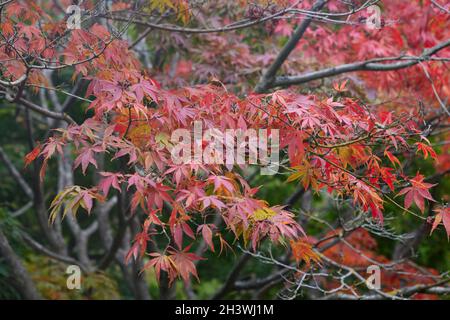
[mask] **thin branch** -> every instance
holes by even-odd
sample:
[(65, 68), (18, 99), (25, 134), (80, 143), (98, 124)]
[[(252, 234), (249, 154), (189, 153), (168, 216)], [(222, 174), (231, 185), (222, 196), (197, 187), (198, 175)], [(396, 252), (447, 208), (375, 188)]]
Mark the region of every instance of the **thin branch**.
[(434, 82), (426, 68), (423, 64), (423, 63), (419, 61), (419, 64), (422, 68), (426, 77), (430, 81), (433, 92), (441, 107), (444, 112), (449, 116), (450, 116), (450, 113), (447, 108), (444, 102), (440, 97), (434, 84)]
[[(159, 24), (135, 19), (133, 23), (146, 26), (155, 29), (164, 30), (162, 31), (178, 32), (195, 34), (212, 33), (218, 33), (236, 30), (247, 28), (273, 19), (277, 17), (281, 16), (287, 13), (293, 6), (291, 7), (281, 10), (271, 15), (254, 20), (246, 21), (242, 21), (242, 23), (234, 23), (223, 27), (217, 28), (207, 28), (203, 29), (191, 28), (186, 28), (173, 25)], [(101, 17), (118, 21), (128, 21), (130, 17), (123, 17), (115, 15), (99, 15)]]
[(130, 210), (128, 204), (129, 200), (125, 190), (121, 190), (123, 191), (118, 195), (118, 206), (119, 228), (109, 248), (101, 260), (98, 267), (99, 270), (106, 270), (116, 257), (124, 238), (128, 227), (134, 216), (133, 215), (127, 216)]
[(10, 213), (10, 215), (14, 218), (16, 218), (20, 216), (26, 212), (33, 207), (33, 201), (29, 201), (28, 203), (19, 209), (15, 211)]
[(21, 236), (23, 239), (30, 247), (38, 252), (47, 256), (54, 259), (68, 264), (77, 265), (83, 270), (86, 271), (87, 268), (77, 260), (71, 257), (54, 252), (46, 247), (35, 240), (30, 236), (24, 232), (21, 232)]
[[(132, 49), (142, 41), (153, 29), (153, 27), (149, 26), (141, 33), (133, 43), (128, 46), (128, 50), (130, 50)], [(160, 23), (160, 22), (169, 14), (165, 13), (159, 17), (156, 21), (156, 24)]]
[[(403, 297), (410, 297), (417, 293), (424, 293), (441, 295), (445, 295), (450, 294), (450, 287), (446, 286), (440, 286), (450, 281), (450, 279), (444, 279), (444, 280), (431, 284), (427, 284), (417, 285), (406, 287), (401, 289), (396, 292), (396, 296)], [(388, 298), (380, 294), (374, 294), (366, 296), (358, 297), (348, 294), (338, 293), (325, 298), (332, 298), (334, 297), (338, 299), (351, 300), (356, 300), (360, 299), (365, 300), (379, 300), (377, 299)]]
[[(286, 14), (299, 14), (313, 20), (326, 21), (337, 23), (349, 23), (345, 21), (330, 19), (327, 17), (343, 17), (357, 13), (380, 1), (381, 0), (368, 0), (358, 8), (354, 8), (346, 12), (331, 12), (321, 13), (311, 10), (297, 9), (297, 5), (302, 1), (298, 1), (292, 5), (271, 15), (254, 20), (246, 19), (240, 20), (221, 27), (213, 28), (194, 28), (182, 27), (171, 24), (159, 24), (156, 22), (150, 22), (143, 20), (135, 20), (134, 23), (152, 28), (171, 32), (175, 32), (195, 34), (218, 33), (233, 31), (250, 27), (273, 19), (292, 18), (288, 16), (283, 16)], [(121, 13), (116, 11), (101, 15), (102, 18), (120, 21), (127, 21), (128, 17), (119, 15)], [(144, 18), (150, 18), (150, 15), (139, 12), (129, 12), (138, 15)]]
[(0, 79), (0, 84), (4, 85), (5, 86), (11, 87), (16, 86), (22, 83), (27, 79), (27, 75), (25, 74), (14, 81), (5, 81)]
[(432, 4), (433, 4), (441, 10), (448, 14), (450, 14), (450, 10), (445, 8), (443, 5), (441, 5), (434, 0), (431, 0)]

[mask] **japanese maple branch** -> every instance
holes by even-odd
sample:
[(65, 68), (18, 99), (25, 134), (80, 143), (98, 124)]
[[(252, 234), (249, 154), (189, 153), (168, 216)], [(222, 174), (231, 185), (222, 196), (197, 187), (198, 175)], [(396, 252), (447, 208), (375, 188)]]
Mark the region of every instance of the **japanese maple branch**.
[(443, 5), (441, 5), (434, 0), (431, 0), (432, 4), (433, 4), (441, 10), (448, 14), (450, 14), (450, 10), (446, 9)]
[[(269, 88), (281, 86), (286, 86), (305, 83), (316, 80), (356, 71), (389, 71), (402, 69), (416, 65), (421, 61), (425, 61), (438, 52), (450, 46), (450, 39), (449, 39), (431, 48), (425, 49), (422, 55), (415, 57), (408, 57), (402, 56), (394, 57), (376, 58), (364, 61), (356, 62), (319, 70), (297, 76), (289, 76), (277, 77), (269, 86)], [(394, 60), (409, 60), (405, 61), (397, 62), (386, 64), (381, 62), (390, 61)]]
[[(261, 93), (272, 87), (271, 85), (277, 72), (293, 50), (294, 50), (297, 44), (303, 36), (306, 30), (309, 26), (312, 21), (312, 17), (306, 17), (300, 24), (296, 29), (288, 41), (279, 53), (275, 60), (272, 64), (266, 71), (257, 85), (255, 89), (256, 93)], [(321, 10), (327, 1), (325, 0), (319, 0), (315, 2), (310, 10), (313, 11), (317, 11)]]
[(1, 8), (10, 3), (14, 1), (15, 0), (8, 0), (6, 1), (5, 1), (1, 3), (0, 4), (0, 8)]
[[(148, 34), (150, 34), (151, 31), (155, 29), (152, 28), (154, 27), (148, 26), (137, 38), (133, 43), (128, 46), (129, 51), (130, 50), (134, 48), (137, 45), (145, 38), (146, 38)], [(168, 16), (168, 13), (166, 12), (160, 16), (156, 21), (156, 24), (159, 24), (162, 20)]]
[(56, 260), (69, 264), (78, 265), (84, 271), (88, 270), (87, 269), (81, 262), (71, 257), (56, 253), (46, 247), (35, 240), (30, 236), (24, 232), (21, 232), (21, 236), (26, 243), (33, 249), (38, 252)]
[(129, 199), (126, 193), (125, 188), (118, 195), (118, 209), (119, 228), (116, 235), (111, 243), (109, 248), (101, 260), (98, 267), (99, 270), (106, 270), (116, 257), (117, 253), (120, 248), (128, 227), (134, 216), (130, 215), (130, 210)]
[[(40, 162), (37, 159), (33, 164), (32, 177), (33, 201), (35, 210), (35, 214), (41, 230), (50, 245), (56, 252), (66, 254), (67, 252), (67, 247), (63, 237), (60, 231), (52, 228), (49, 226), (47, 218), (47, 209), (44, 193), (44, 186), (40, 179), (39, 166)], [(33, 150), (35, 146), (33, 122), (32, 121), (30, 109), (25, 109), (25, 113), (27, 136), (28, 146), (30, 150)]]
[(10, 245), (6, 237), (1, 228), (0, 229), (0, 254), (6, 263), (9, 267), (11, 274), (15, 280), (16, 285), (23, 298), (35, 300), (42, 299), (32, 280), (30, 276), (21, 262), (19, 258)]
[(419, 61), (419, 64), (422, 68), (426, 77), (430, 81), (433, 92), (443, 111), (449, 116), (450, 116), (450, 113), (447, 108), (444, 102), (439, 95), (439, 94), (435, 86), (434, 82), (426, 68), (423, 64), (423, 63)]
[(59, 120), (63, 120), (69, 124), (78, 124), (67, 114), (62, 112), (60, 113), (48, 110), (41, 107), (23, 98), (21, 98), (16, 102), (19, 103), (29, 109), (48, 117)]
[[(285, 14), (299, 14), (303, 15), (309, 19), (339, 23), (348, 23), (340, 20), (329, 19), (328, 17), (342, 17), (354, 14), (365, 9), (369, 6), (381, 1), (379, 0), (368, 0), (358, 8), (353, 8), (346, 12), (331, 12), (321, 13), (311, 10), (306, 10), (295, 8), (301, 1), (295, 3), (289, 7), (267, 16), (252, 20), (248, 19), (241, 20), (221, 27), (213, 28), (193, 28), (183, 27), (171, 24), (160, 24), (143, 20), (135, 20), (134, 23), (156, 29), (173, 32), (196, 34), (219, 33), (243, 29), (275, 19), (286, 18)], [(120, 15), (120, 12), (116, 11), (112, 13), (100, 15), (103, 18), (119, 21), (126, 21), (128, 17)], [(150, 17), (149, 15), (141, 12), (131, 12), (134, 14), (139, 15), (144, 18)]]
[(4, 85), (5, 86), (11, 87), (16, 86), (24, 82), (27, 78), (26, 74), (24, 74), (16, 80), (14, 81), (5, 81), (0, 79), (0, 84)]
[[(259, 278), (247, 281), (236, 281), (234, 285), (234, 290), (252, 290), (261, 288), (267, 285), (274, 285), (280, 282), (291, 272), (296, 270), (295, 265), (291, 265), (287, 264), (279, 263), (276, 260), (272, 261), (282, 269), (280, 270), (278, 269), (275, 274), (271, 274), (263, 278)], [(319, 252), (323, 252), (335, 246), (345, 239), (345, 237), (352, 233), (356, 228), (347, 231), (343, 230), (339, 233), (335, 232), (332, 236), (326, 236), (315, 243), (313, 247)], [(314, 219), (326, 224), (331, 230), (336, 231), (334, 228), (325, 221), (315, 216), (310, 217)], [(327, 242), (324, 246), (320, 246), (323, 242)], [(250, 252), (248, 254), (252, 255)]]
[[(396, 296), (406, 297), (410, 297), (417, 293), (424, 293), (442, 295), (450, 294), (450, 287), (441, 285), (450, 281), (450, 279), (446, 279), (433, 284), (421, 285), (417, 285), (406, 287), (401, 289), (396, 292)], [(339, 299), (352, 300), (358, 299), (369, 300), (374, 300), (381, 299), (386, 297), (379, 294), (375, 294), (364, 296), (359, 298), (352, 295), (339, 293), (331, 297), (335, 297)]]
[[(217, 33), (230, 31), (242, 29), (250, 27), (273, 19), (277, 17), (282, 16), (287, 13), (294, 7), (290, 5), (290, 7), (279, 11), (271, 15), (254, 20), (247, 21), (239, 23), (234, 23), (223, 27), (217, 28), (207, 28), (203, 29), (182, 27), (177, 26), (173, 25), (167, 25), (149, 22), (135, 19), (133, 23), (165, 31), (178, 32), (197, 34), (208, 33)], [(101, 15), (101, 17), (118, 21), (128, 21), (128, 17), (123, 17), (116, 15)]]

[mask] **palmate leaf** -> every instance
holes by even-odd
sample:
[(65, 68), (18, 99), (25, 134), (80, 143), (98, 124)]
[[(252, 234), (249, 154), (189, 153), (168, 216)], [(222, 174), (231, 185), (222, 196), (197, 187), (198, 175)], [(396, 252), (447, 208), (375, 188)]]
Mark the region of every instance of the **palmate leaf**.
[(161, 275), (161, 271), (165, 271), (168, 275), (170, 286), (177, 277), (181, 277), (187, 283), (189, 280), (191, 274), (198, 280), (199, 280), (196, 268), (194, 262), (198, 260), (203, 260), (203, 258), (196, 255), (196, 254), (189, 252), (190, 246), (189, 246), (182, 250), (177, 250), (173, 248), (169, 248), (167, 251), (168, 254), (164, 254), (157, 252), (153, 252), (149, 254), (152, 258), (146, 264), (143, 269), (154, 268), (157, 280), (159, 281)]
[(437, 155), (436, 153), (431, 146), (428, 145), (420, 142), (417, 142), (415, 145), (417, 146), (417, 150), (416, 152), (417, 154), (420, 150), (423, 154), (424, 156), (424, 159), (427, 159), (429, 155), (432, 159), (436, 160), (437, 159)]
[(302, 263), (300, 262), (304, 261), (307, 267), (310, 267), (312, 261), (320, 265), (321, 261), (321, 258), (319, 254), (314, 251), (310, 243), (309, 244), (306, 240), (300, 239), (298, 240), (292, 240), (290, 241), (290, 245), (292, 250), (292, 254), (297, 264)]
[(405, 208), (407, 209), (411, 206), (413, 202), (418, 206), (422, 213), (424, 212), (425, 208), (425, 198), (431, 201), (435, 201), (429, 191), (430, 188), (437, 184), (432, 184), (424, 182), (425, 177), (418, 173), (414, 178), (410, 179), (411, 186), (403, 189), (399, 192), (397, 196), (405, 195), (404, 204)]
[(38, 157), (41, 151), (41, 145), (38, 143), (33, 150), (28, 153), (24, 158), (25, 162), (25, 167), (26, 167)]
[(197, 271), (194, 262), (198, 260), (203, 260), (203, 258), (196, 255), (196, 254), (189, 252), (190, 246), (189, 246), (182, 250), (169, 250), (170, 258), (174, 263), (176, 267), (178, 273), (181, 278), (187, 283), (189, 280), (191, 274), (199, 281)]
[(213, 234), (212, 232), (212, 228), (215, 228), (215, 225), (214, 225), (203, 224), (198, 227), (197, 232), (201, 232), (203, 238), (205, 242), (208, 246), (212, 252), (215, 252), (214, 244), (212, 238)]
[(296, 171), (290, 175), (287, 179), (286, 181), (289, 182), (295, 181), (297, 180), (302, 183), (303, 186), (306, 190), (310, 185), (312, 186), (314, 190), (318, 190), (318, 183), (316, 177), (315, 179), (314, 171), (309, 162), (303, 160), (303, 164), (299, 165), (292, 168)]
[(434, 216), (434, 220), (430, 234), (442, 223), (443, 224), (449, 240), (450, 240), (450, 208), (448, 207), (443, 207), (432, 210), (437, 214)]
[(177, 275), (177, 268), (174, 261), (170, 256), (156, 252), (153, 252), (149, 254), (152, 258), (145, 264), (143, 269), (154, 268), (157, 280), (159, 283), (161, 271), (165, 271), (168, 275), (169, 283), (173, 282)]
[(93, 199), (100, 201), (104, 201), (104, 197), (98, 193), (95, 189), (92, 190), (83, 188), (79, 186), (72, 186), (64, 189), (59, 193), (55, 197), (50, 206), (49, 222), (53, 224), (62, 209), (63, 209), (62, 218), (63, 218), (70, 212), (75, 216), (79, 208), (81, 207), (90, 213), (93, 206)]

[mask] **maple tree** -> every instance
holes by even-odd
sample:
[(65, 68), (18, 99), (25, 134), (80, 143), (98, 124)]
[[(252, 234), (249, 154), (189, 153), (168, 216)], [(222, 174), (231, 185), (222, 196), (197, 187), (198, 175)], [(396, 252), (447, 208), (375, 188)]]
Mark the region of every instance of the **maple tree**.
[[(193, 282), (202, 278), (196, 266), (209, 260), (202, 256), (219, 253), (219, 259), (230, 251), (242, 254), (214, 298), (220, 298), (233, 291), (270, 287), (290, 278), (281, 296), (295, 297), (307, 278), (328, 271), (334, 280), (319, 279), (318, 293), (344, 298), (359, 297), (365, 294), (383, 298), (432, 298), (449, 291), (439, 272), (430, 267), (425, 276), (419, 266), (405, 261), (416, 244), (403, 245), (403, 238), (388, 230), (389, 220), (409, 217), (421, 224), (417, 239), (440, 228), (450, 236), (450, 218), (445, 198), (439, 200), (433, 191), (448, 175), (448, 108), (444, 97), (450, 96), (450, 32), (449, 7), (434, 1), (267, 1), (207, 2), (201, 5), (184, 1), (120, 2), (86, 1), (79, 6), (82, 28), (68, 28), (71, 17), (64, 14), (70, 2), (14, 0), (1, 3), (0, 85), (5, 101), (24, 112), (30, 147), (23, 161), (32, 174), (33, 189), (13, 166), (9, 169), (36, 207), (37, 219), (49, 249), (24, 234), (24, 239), (57, 260), (75, 262), (89, 272), (105, 271), (115, 262), (132, 278), (130, 286), (136, 298), (149, 298), (141, 272), (153, 271), (160, 286), (170, 289), (179, 278), (190, 295)], [(255, 185), (258, 166), (227, 163), (224, 153), (216, 155), (216, 163), (197, 162), (179, 163), (173, 157), (176, 141), (170, 138), (177, 129), (193, 130), (198, 123), (203, 130), (266, 130), (271, 141), (280, 136), (279, 173), (263, 177), (268, 182), (281, 178), (282, 183), (298, 189), (285, 203), (272, 203), (263, 197), (265, 185)], [(356, 269), (374, 264), (383, 266), (384, 288), (365, 292), (344, 281), (349, 276), (363, 277)], [(283, 270), (248, 283), (236, 278), (252, 256)], [(398, 241), (397, 253), (390, 259), (378, 252), (373, 234)], [(56, 165), (58, 173), (57, 192), (48, 203), (43, 192)], [(89, 250), (89, 238), (98, 232), (103, 254), (97, 260)], [(338, 205), (331, 223), (320, 217), (322, 203)], [(69, 251), (61, 229), (65, 222), (77, 244), (73, 252)], [(42, 118), (47, 130), (41, 137), (33, 133), (34, 116)], [(299, 199), (306, 203), (311, 194), (319, 198), (318, 209), (295, 206)], [(204, 155), (214, 142), (204, 138), (195, 147)], [(371, 26), (373, 6), (381, 10), (379, 25)], [(31, 283), (24, 290), (30, 298), (39, 295)], [(79, 221), (81, 208), (86, 214), (87, 227)], [(345, 277), (337, 274), (335, 268), (349, 271)], [(423, 168), (426, 159), (434, 171)], [(77, 103), (84, 113), (73, 110)], [(246, 148), (246, 159), (254, 151)], [(406, 281), (399, 274), (409, 272)], [(311, 221), (320, 225), (310, 229)], [(4, 154), (3, 161), (12, 165)], [(276, 258), (271, 250), (279, 250)]]

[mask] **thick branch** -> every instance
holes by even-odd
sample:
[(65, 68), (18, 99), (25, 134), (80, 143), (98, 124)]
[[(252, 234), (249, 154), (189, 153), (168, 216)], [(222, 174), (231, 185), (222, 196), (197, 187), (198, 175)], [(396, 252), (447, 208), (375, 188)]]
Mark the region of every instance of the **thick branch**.
[(54, 111), (47, 110), (29, 101), (22, 98), (17, 102), (19, 103), (26, 107), (47, 117), (49, 117), (55, 119), (62, 120), (68, 123), (69, 124), (76, 124), (76, 123), (68, 114), (64, 113), (52, 112)]
[(448, 14), (450, 14), (450, 10), (449, 10), (442, 5), (441, 5), (434, 0), (431, 0), (432, 3), (437, 7), (444, 12)]
[[(445, 48), (450, 46), (450, 39), (430, 48), (424, 50), (422, 55), (418, 57), (394, 57), (378, 58), (346, 64), (304, 74), (297, 76), (291, 76), (277, 77), (273, 83), (269, 87), (285, 86), (305, 83), (311, 81), (325, 78), (335, 76), (340, 74), (358, 71), (389, 71), (402, 69), (416, 65), (421, 61), (425, 61), (433, 55)], [(394, 60), (408, 60), (406, 61), (399, 61), (387, 64), (381, 62), (388, 61), (392, 61)]]
[[(403, 288), (397, 291), (396, 296), (401, 297), (410, 297), (418, 293), (423, 293), (441, 295), (446, 295), (450, 294), (450, 287), (446, 286), (439, 286), (442, 284), (449, 281), (449, 279), (429, 285), (415, 285)], [(357, 299), (366, 300), (373, 300), (386, 299), (386, 297), (379, 294), (375, 294), (359, 297), (349, 294), (337, 293), (339, 294), (332, 295), (326, 298), (334, 298), (348, 300), (359, 300)]]
[[(271, 85), (277, 72), (293, 50), (294, 50), (297, 44), (303, 36), (306, 30), (310, 24), (312, 20), (308, 15), (296, 29), (288, 41), (279, 53), (275, 60), (272, 64), (266, 71), (258, 84), (255, 89), (256, 92), (261, 93), (274, 86)], [(325, 0), (317, 0), (310, 10), (314, 12), (321, 10), (327, 1)]]
[(245, 266), (248, 261), (251, 257), (251, 255), (247, 253), (244, 253), (239, 259), (229, 274), (224, 284), (219, 291), (215, 293), (215, 294), (212, 298), (213, 300), (217, 300), (223, 298), (230, 290), (234, 288), (235, 282), (239, 276), (241, 271)]
[(17, 288), (21, 294), (25, 299), (35, 300), (42, 299), (38, 292), (33, 282), (28, 273), (22, 264), (19, 258), (11, 247), (6, 237), (0, 228), (0, 254), (5, 260), (15, 281)]

